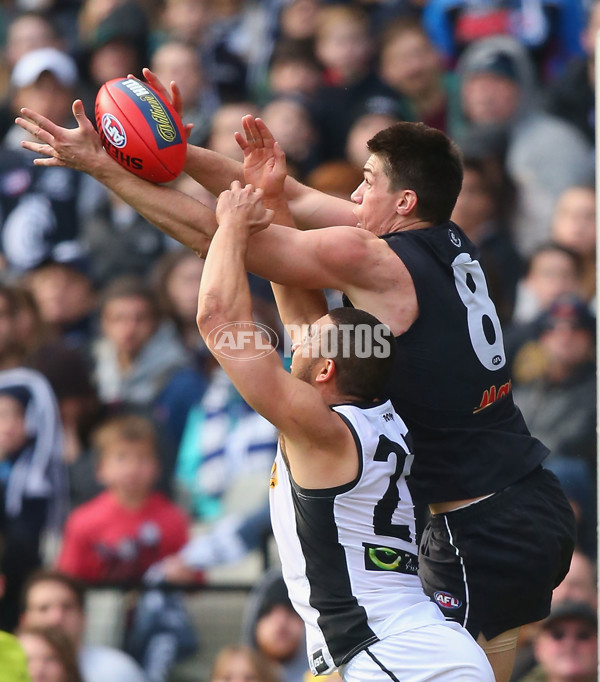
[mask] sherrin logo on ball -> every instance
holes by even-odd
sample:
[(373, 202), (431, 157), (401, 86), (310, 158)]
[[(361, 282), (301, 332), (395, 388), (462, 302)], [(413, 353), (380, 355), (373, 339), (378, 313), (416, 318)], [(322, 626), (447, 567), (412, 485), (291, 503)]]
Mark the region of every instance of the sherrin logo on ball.
[(187, 144), (183, 123), (169, 101), (148, 84), (132, 78), (118, 78), (106, 82), (100, 89), (96, 98), (96, 122), (105, 150), (119, 163), (129, 171), (149, 181), (157, 183), (170, 181), (180, 174), (185, 163)]

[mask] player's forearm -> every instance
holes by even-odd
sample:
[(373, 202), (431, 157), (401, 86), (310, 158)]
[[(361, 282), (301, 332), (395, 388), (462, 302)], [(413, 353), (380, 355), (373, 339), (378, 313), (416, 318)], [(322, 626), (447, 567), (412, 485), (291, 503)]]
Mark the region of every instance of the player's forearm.
[(229, 188), (234, 179), (243, 183), (243, 168), (241, 163), (224, 155), (202, 147), (188, 144), (186, 160), (184, 171), (214, 195), (218, 196), (221, 192)]
[(211, 243), (203, 271), (199, 293), (197, 321), (200, 332), (205, 340), (212, 330), (220, 325), (228, 322), (252, 320), (252, 312), (251, 299), (246, 272), (245, 260), (248, 238), (248, 233), (238, 230), (234, 224), (226, 220), (221, 225), (215, 234)]

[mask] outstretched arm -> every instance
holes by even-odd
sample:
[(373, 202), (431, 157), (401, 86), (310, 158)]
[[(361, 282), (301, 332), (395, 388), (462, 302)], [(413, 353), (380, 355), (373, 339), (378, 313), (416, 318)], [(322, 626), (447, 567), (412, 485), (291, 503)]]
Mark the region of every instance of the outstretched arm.
[[(246, 402), (277, 427), (285, 438), (293, 476), (299, 485), (310, 487), (328, 487), (352, 480), (356, 473), (356, 456), (350, 433), (336, 413), (332, 412), (316, 388), (285, 371), (276, 351), (265, 354), (264, 339), (257, 339), (252, 317), (250, 293), (245, 270), (245, 257), (251, 226), (259, 227), (266, 221), (261, 215), (262, 193), (249, 186), (243, 188), (235, 181), (231, 189), (221, 194), (217, 207), (218, 229), (209, 249), (199, 292), (197, 323), (206, 345), (226, 372)], [(223, 342), (225, 329), (230, 337), (236, 334), (235, 343), (228, 343), (224, 353)], [(355, 453), (351, 461), (346, 458), (348, 451)]]

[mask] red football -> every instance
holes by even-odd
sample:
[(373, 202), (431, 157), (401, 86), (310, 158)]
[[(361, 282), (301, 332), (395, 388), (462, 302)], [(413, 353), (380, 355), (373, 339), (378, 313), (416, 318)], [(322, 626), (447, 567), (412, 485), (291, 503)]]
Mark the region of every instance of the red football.
[(148, 84), (135, 79), (119, 78), (105, 82), (96, 95), (95, 110), (96, 125), (106, 151), (127, 170), (151, 182), (160, 183), (172, 180), (180, 174), (185, 163), (187, 143), (182, 121), (170, 103)]

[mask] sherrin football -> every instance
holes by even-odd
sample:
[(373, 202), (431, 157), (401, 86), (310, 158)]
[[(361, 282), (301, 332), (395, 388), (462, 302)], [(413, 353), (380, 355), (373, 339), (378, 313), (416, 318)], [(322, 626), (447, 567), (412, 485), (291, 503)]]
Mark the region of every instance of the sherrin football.
[(162, 183), (175, 179), (181, 172), (185, 162), (187, 145), (185, 133), (181, 119), (170, 103), (148, 84), (132, 78), (116, 78), (108, 81), (102, 85), (96, 97), (95, 106), (96, 125), (105, 149), (118, 163), (131, 172), (154, 183)]

